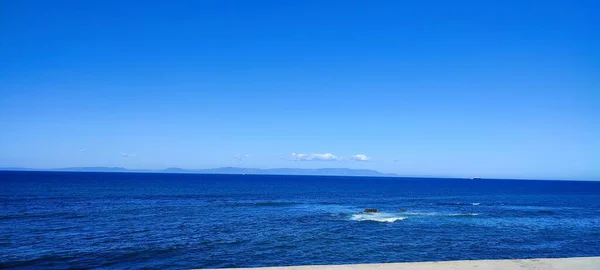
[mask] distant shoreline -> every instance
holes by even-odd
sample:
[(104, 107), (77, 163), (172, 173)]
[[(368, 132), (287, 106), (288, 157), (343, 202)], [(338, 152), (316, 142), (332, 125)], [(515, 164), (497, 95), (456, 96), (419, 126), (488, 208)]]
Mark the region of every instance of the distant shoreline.
[[(345, 177), (365, 177), (405, 179), (448, 179), (474, 181), (550, 181), (577, 182), (599, 182), (600, 180), (584, 180), (562, 179), (539, 179), (517, 178), (483, 178), (438, 176), (410, 176), (394, 174), (389, 174), (381, 173), (376, 171), (380, 175), (363, 175), (341, 174), (311, 174), (307, 173), (303, 174), (283, 173), (255, 172), (242, 173), (240, 172), (223, 172), (213, 171), (221, 168), (212, 169), (190, 170), (181, 169), (181, 171), (173, 171), (168, 169), (158, 170), (137, 170), (121, 168), (118, 170), (86, 170), (78, 168), (74, 169), (69, 168), (49, 169), (17, 168), (0, 168), (0, 172), (45, 172), (68, 173), (127, 173), (150, 174), (169, 174), (192, 175), (233, 175), (264, 176), (300, 176)], [(322, 169), (297, 169), (300, 170), (324, 170)], [(237, 168), (240, 169), (247, 169), (245, 168)], [(270, 170), (265, 168), (265, 171)]]
[(283, 270), (319, 270), (323, 269), (332, 270), (393, 270), (397, 269), (408, 270), (443, 270), (447, 269), (460, 270), (491, 270), (495, 269), (512, 270), (544, 269), (563, 270), (596, 270), (600, 269), (600, 257), (572, 257), (570, 258), (552, 258), (530, 259), (483, 260), (442, 261), (434, 262), (420, 262), (398, 263), (360, 264), (336, 265), (293, 266), (273, 267), (245, 268), (225, 268), (232, 270), (274, 270), (278, 269)]
[[(275, 173), (257, 173), (213, 172), (191, 171), (186, 171), (182, 172), (161, 170), (128, 170), (111, 171), (89, 170), (73, 170), (51, 169), (7, 168), (0, 168), (0, 172), (36, 172), (59, 173), (112, 173), (117, 174), (121, 173), (126, 174), (154, 174), (177, 175), (220, 175), (243, 176), (303, 176), (326, 177), (351, 177), (378, 178), (401, 179), (444, 179), (467, 180), (474, 180), (471, 178), (449, 177), (423, 176), (406, 176), (386, 174), (378, 175), (354, 175), (332, 174), (297, 174)], [(501, 180), (544, 181), (585, 181), (583, 180), (561, 180), (529, 179), (496, 179), (486, 178), (477, 180)]]

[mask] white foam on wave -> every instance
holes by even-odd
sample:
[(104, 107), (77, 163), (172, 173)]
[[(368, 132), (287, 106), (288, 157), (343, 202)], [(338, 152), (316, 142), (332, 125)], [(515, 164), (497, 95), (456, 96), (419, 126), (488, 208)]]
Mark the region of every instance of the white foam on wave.
[(480, 203), (472, 203), (473, 206), (477, 206), (481, 204)]
[(448, 216), (477, 216), (480, 214), (476, 213), (457, 213), (453, 214), (448, 214)]
[(358, 214), (353, 214), (350, 219), (356, 221), (371, 221), (389, 223), (393, 223), (393, 222), (406, 219), (406, 217), (404, 217), (389, 213), (356, 213)]
[(441, 215), (440, 213), (436, 212), (403, 212), (404, 215), (424, 216), (434, 216)]
[(404, 212), (403, 214), (407, 215), (418, 216), (453, 216), (451, 217), (458, 216), (477, 216), (480, 214), (476, 213), (450, 213), (430, 212)]

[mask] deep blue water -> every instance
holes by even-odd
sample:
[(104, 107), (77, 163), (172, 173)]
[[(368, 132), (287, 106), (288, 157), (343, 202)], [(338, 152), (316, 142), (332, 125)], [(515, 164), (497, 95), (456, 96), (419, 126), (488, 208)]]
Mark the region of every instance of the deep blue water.
[[(394, 262), (443, 260), (588, 256), (600, 256), (600, 182), (487, 180), (374, 178), (362, 177), (270, 176), (107, 173), (0, 172), (0, 268), (162, 268), (202, 268)], [(358, 213), (365, 208), (378, 208), (382, 213), (370, 214)]]

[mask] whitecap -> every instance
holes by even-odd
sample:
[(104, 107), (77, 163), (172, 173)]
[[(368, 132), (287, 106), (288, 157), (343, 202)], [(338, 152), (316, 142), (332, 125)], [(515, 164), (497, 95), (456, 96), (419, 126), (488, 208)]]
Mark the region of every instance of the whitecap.
[(477, 216), (480, 214), (476, 213), (450, 213), (430, 212), (406, 212), (402, 214), (408, 215), (419, 216), (447, 216), (445, 217), (452, 216), (450, 217), (459, 216)]
[(387, 223), (393, 223), (393, 222), (406, 219), (406, 217), (404, 217), (389, 213), (356, 213), (358, 214), (353, 214), (350, 219), (356, 221), (371, 221)]
[(441, 215), (441, 213), (435, 212), (404, 212), (403, 214), (407, 215), (424, 216), (434, 216)]
[(448, 216), (477, 216), (480, 214), (476, 213), (457, 213), (453, 214), (448, 214)]
[(473, 206), (477, 206), (481, 204), (480, 203), (472, 203)]

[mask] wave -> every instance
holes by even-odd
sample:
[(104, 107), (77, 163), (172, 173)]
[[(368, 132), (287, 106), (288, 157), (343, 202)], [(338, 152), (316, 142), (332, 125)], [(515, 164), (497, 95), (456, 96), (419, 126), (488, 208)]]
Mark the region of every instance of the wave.
[(502, 204), (501, 206), (500, 204), (500, 208), (512, 210), (525, 211), (544, 211), (565, 210), (571, 210), (576, 209), (578, 208), (566, 207), (556, 207), (548, 206), (528, 205), (506, 205)]
[(81, 218), (85, 218), (85, 216), (80, 214), (67, 212), (57, 212), (55, 213), (52, 212), (48, 213), (22, 213), (16, 214), (0, 215), (0, 220), (23, 219), (37, 219), (44, 218), (42, 219), (50, 218), (73, 219)]
[(480, 215), (477, 213), (458, 213), (454, 214), (447, 214), (447, 216), (458, 217), (463, 217), (476, 216)]
[(400, 216), (394, 214), (386, 213), (356, 213), (358, 214), (353, 214), (350, 219), (356, 221), (369, 221), (387, 223), (393, 223), (393, 222), (406, 219), (406, 217)]
[(272, 201), (261, 201), (257, 202), (240, 202), (226, 203), (226, 205), (236, 207), (286, 207), (299, 205), (302, 203), (292, 202)]
[(435, 204), (437, 205), (448, 206), (478, 206), (482, 204), (478, 202), (471, 203), (455, 202), (439, 202)]
[(540, 210), (536, 212), (540, 214), (545, 214), (550, 215), (555, 214), (555, 212), (551, 210)]
[(476, 213), (450, 213), (430, 212), (405, 212), (402, 214), (406, 215), (415, 216), (443, 216), (450, 217), (473, 216), (477, 216), (480, 214)]

